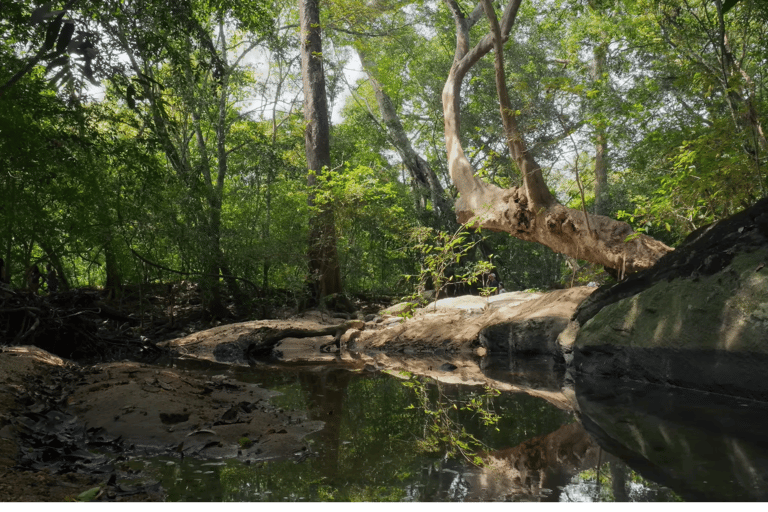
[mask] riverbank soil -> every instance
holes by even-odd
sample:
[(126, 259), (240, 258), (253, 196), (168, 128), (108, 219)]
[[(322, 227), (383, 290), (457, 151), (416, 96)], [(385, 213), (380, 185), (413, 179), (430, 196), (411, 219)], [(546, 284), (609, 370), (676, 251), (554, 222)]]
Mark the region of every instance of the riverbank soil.
[(162, 490), (151, 482), (135, 483), (128, 461), (132, 455), (170, 455), (174, 457), (225, 458), (248, 462), (264, 459), (306, 456), (303, 436), (322, 428), (322, 422), (308, 421), (302, 412), (283, 411), (269, 404), (270, 391), (221, 376), (208, 377), (202, 373), (130, 362), (116, 362), (85, 366), (74, 364), (34, 347), (5, 347), (0, 356), (0, 501), (73, 501), (83, 492), (99, 487), (92, 497), (116, 501), (162, 501)]

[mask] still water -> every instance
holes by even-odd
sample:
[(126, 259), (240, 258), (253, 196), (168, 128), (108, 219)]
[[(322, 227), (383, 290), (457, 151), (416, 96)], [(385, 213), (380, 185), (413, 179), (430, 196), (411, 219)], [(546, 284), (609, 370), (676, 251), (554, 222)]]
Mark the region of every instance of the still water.
[[(324, 420), (326, 427), (307, 438), (309, 449), (289, 459), (244, 462), (215, 460), (205, 461), (164, 457), (135, 462), (161, 482), (169, 501), (538, 501), (561, 502), (629, 501), (763, 501), (768, 499), (768, 424), (767, 404), (699, 393), (676, 392), (646, 384), (590, 381), (574, 383), (580, 414), (529, 394), (489, 392), (481, 388), (441, 384), (422, 378), (329, 369), (242, 374), (238, 377), (281, 392), (272, 402), (287, 410), (305, 411), (308, 418)], [(520, 369), (509, 379), (520, 379)]]

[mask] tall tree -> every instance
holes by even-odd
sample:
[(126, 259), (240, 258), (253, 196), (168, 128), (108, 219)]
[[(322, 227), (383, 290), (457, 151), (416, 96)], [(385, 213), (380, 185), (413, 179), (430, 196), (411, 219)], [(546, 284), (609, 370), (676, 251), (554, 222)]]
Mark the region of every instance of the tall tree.
[[(503, 44), (508, 38), (522, 0), (509, 0), (500, 23), (490, 0), (481, 1), (491, 29), (474, 47), (470, 48), (470, 19), (464, 13), (456, 0), (445, 0), (456, 25), (456, 48), (454, 61), (443, 90), (446, 147), (451, 178), (461, 195), (455, 204), (458, 220), (463, 223), (477, 219), (483, 228), (509, 232), (516, 237), (541, 243), (560, 253), (602, 265), (621, 274), (635, 272), (651, 266), (664, 254), (672, 250), (664, 244), (645, 235), (634, 232), (628, 224), (605, 217), (567, 208), (558, 202), (547, 186), (541, 168), (529, 151), (510, 104), (504, 68)], [(505, 190), (484, 182), (477, 177), (463, 150), (460, 137), (460, 105), (461, 83), (468, 70), (493, 48), (495, 56), (496, 83), (501, 115), (510, 152), (522, 177), (523, 185)]]
[[(318, 0), (300, 0), (300, 16), (302, 73), (304, 94), (305, 140), (305, 148), (308, 171), (308, 184), (311, 189), (318, 186), (320, 176), (331, 167), (330, 148), (330, 128), (323, 61), (319, 3)], [(310, 190), (309, 202), (315, 211), (310, 219), (309, 262), (310, 276), (317, 298), (343, 291), (337, 253), (334, 214), (331, 204), (316, 204), (314, 191)]]
[[(594, 213), (601, 215), (608, 215), (609, 211), (608, 198), (608, 145), (605, 121), (597, 120), (593, 130), (595, 146), (595, 160), (594, 164), (595, 182), (595, 204)], [(600, 38), (594, 46), (591, 73), (592, 84), (598, 90), (603, 87), (604, 76), (606, 72), (606, 63), (609, 41), (604, 33), (600, 33)], [(598, 8), (596, 0), (590, 0), (589, 5), (590, 11)]]

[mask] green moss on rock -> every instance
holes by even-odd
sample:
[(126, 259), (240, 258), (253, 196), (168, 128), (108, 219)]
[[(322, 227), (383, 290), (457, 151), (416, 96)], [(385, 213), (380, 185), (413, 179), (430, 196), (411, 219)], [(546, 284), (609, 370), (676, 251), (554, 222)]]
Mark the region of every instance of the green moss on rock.
[(582, 326), (576, 338), (576, 346), (610, 345), (637, 348), (708, 349), (715, 350), (768, 352), (768, 267), (762, 267), (767, 258), (764, 249), (738, 255), (720, 272), (707, 276), (696, 276), (659, 282), (638, 294), (607, 306)]

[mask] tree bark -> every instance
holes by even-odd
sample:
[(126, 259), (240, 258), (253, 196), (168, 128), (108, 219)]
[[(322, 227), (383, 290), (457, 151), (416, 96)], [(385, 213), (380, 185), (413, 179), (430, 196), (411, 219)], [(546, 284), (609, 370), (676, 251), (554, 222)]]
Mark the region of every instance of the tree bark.
[[(445, 122), (445, 138), (451, 180), (461, 194), (454, 207), (460, 223), (474, 222), (486, 229), (507, 232), (518, 238), (540, 243), (568, 256), (589, 261), (615, 270), (621, 275), (638, 271), (651, 266), (664, 254), (673, 249), (646, 235), (634, 232), (628, 224), (598, 215), (588, 215), (581, 211), (566, 208), (557, 201), (547, 187), (541, 168), (529, 152), (518, 126), (507, 95), (504, 71), (502, 44), (508, 37), (522, 0), (509, 0), (500, 24), (489, 0), (481, 0), (493, 31), (485, 35), (471, 50), (469, 44), (469, 22), (455, 0), (445, 0), (456, 24), (457, 38), (455, 59), (444, 87), (442, 97)], [(462, 80), (470, 68), (492, 49), (495, 53), (497, 90), (502, 118), (510, 152), (523, 177), (523, 186), (505, 189), (485, 183), (475, 176), (473, 168), (464, 153), (460, 139), (460, 97)]]
[[(595, 179), (595, 204), (594, 213), (600, 215), (607, 215), (609, 211), (608, 182), (607, 174), (608, 174), (607, 156), (608, 149), (606, 129), (602, 123), (598, 122), (594, 127), (595, 147), (595, 161), (594, 165)], [(606, 41), (601, 41), (593, 50), (592, 82), (598, 87), (606, 66), (606, 57), (608, 45)]]
[(359, 57), (374, 91), (380, 113), (390, 141), (400, 156), (414, 183), (414, 190), (421, 196), (428, 195), (437, 216), (444, 223), (453, 224), (452, 213), (452, 204), (436, 174), (427, 161), (418, 154), (414, 149), (392, 101), (376, 77), (373, 70), (375, 66), (363, 52), (358, 50)]
[(113, 246), (114, 242), (111, 237), (104, 246), (105, 256), (105, 267), (106, 275), (105, 288), (108, 292), (110, 298), (119, 298), (122, 294), (122, 277), (114, 248)]
[[(308, 184), (311, 189), (318, 185), (318, 177), (326, 170), (330, 168), (330, 129), (324, 72), (322, 57), (322, 46), (318, 0), (301, 0), (299, 4), (300, 15), (302, 74), (304, 95), (305, 139), (305, 150), (308, 168)], [(316, 205), (314, 193), (310, 192), (309, 203), (310, 207), (316, 207), (316, 211), (310, 219), (309, 262), (310, 278), (317, 298), (342, 291), (342, 286), (336, 246), (336, 238), (333, 209), (327, 204)]]

